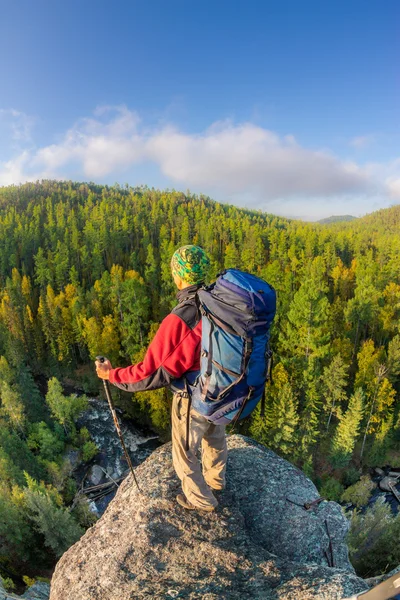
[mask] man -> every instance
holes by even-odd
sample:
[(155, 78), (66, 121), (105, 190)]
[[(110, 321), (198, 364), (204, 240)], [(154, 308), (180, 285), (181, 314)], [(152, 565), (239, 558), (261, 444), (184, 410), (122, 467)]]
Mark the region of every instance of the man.
[[(141, 363), (124, 368), (112, 369), (110, 362), (102, 363), (96, 362), (97, 373), (100, 378), (107, 379), (113, 384), (126, 391), (137, 392), (171, 386), (174, 391), (172, 410), (172, 451), (174, 468), (182, 484), (183, 493), (177, 496), (178, 503), (186, 509), (213, 511), (218, 503), (212, 491), (224, 489), (227, 451), (224, 425), (214, 425), (192, 408), (188, 419), (189, 396), (186, 392), (185, 377), (193, 379), (200, 368), (201, 328), (201, 316), (196, 297), (197, 290), (204, 284), (210, 260), (199, 246), (188, 245), (180, 248), (175, 252), (171, 260), (172, 276), (179, 291), (177, 295), (179, 303), (162, 322)], [(201, 444), (202, 451), (202, 465), (196, 456)], [(189, 449), (186, 449), (187, 436)]]

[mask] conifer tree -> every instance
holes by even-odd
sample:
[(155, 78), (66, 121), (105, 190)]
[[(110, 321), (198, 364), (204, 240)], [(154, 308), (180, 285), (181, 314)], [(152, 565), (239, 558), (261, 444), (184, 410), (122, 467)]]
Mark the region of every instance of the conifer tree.
[(304, 368), (308, 370), (311, 359), (325, 357), (328, 351), (330, 336), (328, 325), (328, 318), (329, 302), (326, 295), (328, 288), (325, 282), (325, 267), (322, 257), (316, 257), (311, 264), (305, 279), (300, 288), (295, 294), (287, 316), (286, 338), (285, 347), (300, 358)]
[(365, 427), (360, 457), (361, 459), (364, 452), (367, 435), (376, 432), (382, 425), (383, 421), (391, 415), (393, 402), (395, 397), (395, 391), (386, 377), (387, 369), (385, 365), (379, 364), (376, 370), (374, 381), (374, 388), (368, 399), (367, 412), (368, 417)]
[(397, 334), (388, 344), (388, 355), (387, 359), (388, 369), (388, 377), (392, 384), (394, 384), (399, 380), (400, 374), (400, 335)]
[(6, 382), (2, 382), (0, 385), (1, 413), (7, 416), (12, 426), (17, 429), (23, 436), (26, 422), (26, 417), (24, 409), (24, 404), (20, 395), (16, 389), (12, 387)]
[(64, 396), (60, 382), (55, 378), (51, 378), (48, 383), (48, 391), (46, 395), (46, 402), (48, 405), (54, 418), (63, 426), (66, 432), (74, 429), (75, 420), (86, 410), (88, 405), (86, 396), (79, 397), (74, 395), (68, 397)]
[(354, 297), (349, 300), (345, 312), (346, 319), (352, 329), (353, 345), (353, 359), (356, 355), (360, 340), (367, 339), (368, 335), (377, 324), (377, 319), (379, 312), (379, 306), (378, 301), (379, 297), (379, 293), (376, 287), (376, 282), (377, 276), (375, 264), (371, 255), (361, 258), (357, 261), (356, 270), (356, 284)]
[[(26, 511), (14, 501), (13, 494), (4, 484), (0, 488), (0, 553), (4, 566), (14, 568), (16, 564), (26, 563), (32, 558), (34, 547), (34, 534), (26, 517)], [(17, 486), (15, 488), (14, 496), (17, 491)]]
[(334, 467), (341, 468), (347, 466), (351, 459), (352, 455), (359, 433), (361, 421), (363, 416), (364, 404), (364, 396), (362, 388), (358, 388), (350, 399), (348, 407), (344, 414), (340, 416), (339, 421), (332, 440), (330, 459)]
[(370, 449), (367, 455), (366, 460), (367, 464), (371, 466), (380, 466), (385, 464), (388, 451), (390, 447), (393, 435), (394, 414), (389, 414), (387, 418), (382, 420), (376, 433)]
[(301, 411), (298, 430), (296, 435), (298, 454), (301, 459), (305, 462), (310, 462), (310, 458), (316, 442), (320, 434), (318, 426), (319, 422), (319, 416), (321, 408), (321, 404), (316, 381), (312, 376), (311, 372), (305, 373), (305, 395), (304, 406)]
[(29, 517), (34, 522), (35, 526), (44, 537), (45, 543), (54, 553), (57, 559), (73, 544), (80, 538), (83, 533), (82, 529), (76, 522), (69, 511), (62, 506), (62, 501), (59, 495), (49, 487), (39, 484), (26, 474), (27, 486), (24, 491), (24, 495)]
[(324, 411), (328, 413), (326, 428), (328, 430), (333, 415), (340, 416), (341, 412), (341, 404), (346, 398), (345, 388), (347, 384), (347, 372), (348, 368), (344, 363), (342, 358), (339, 353), (338, 355), (336, 355), (328, 366), (324, 368), (322, 379), (322, 392), (325, 400), (324, 405)]
[(285, 456), (293, 455), (296, 444), (294, 433), (298, 423), (297, 403), (289, 381), (288, 374), (282, 364), (278, 364), (273, 370), (272, 384), (267, 384), (265, 403), (266, 405), (265, 416), (262, 416), (260, 407), (258, 407), (254, 414), (250, 429), (251, 434), (258, 440), (270, 448)]
[(239, 268), (241, 262), (239, 256), (237, 249), (233, 241), (226, 246), (224, 258), (224, 266), (226, 269), (233, 268)]
[(121, 337), (122, 344), (128, 357), (130, 357), (137, 353), (144, 345), (148, 326), (150, 302), (147, 294), (143, 278), (135, 271), (129, 271), (125, 273), (125, 280), (122, 285), (121, 294), (121, 308), (122, 312)]
[(159, 280), (158, 265), (157, 263), (153, 245), (148, 243), (147, 249), (146, 264), (144, 272), (145, 278), (148, 285), (148, 296), (151, 300), (151, 305), (153, 309), (153, 314), (157, 321), (158, 314), (156, 308), (158, 307), (159, 299)]

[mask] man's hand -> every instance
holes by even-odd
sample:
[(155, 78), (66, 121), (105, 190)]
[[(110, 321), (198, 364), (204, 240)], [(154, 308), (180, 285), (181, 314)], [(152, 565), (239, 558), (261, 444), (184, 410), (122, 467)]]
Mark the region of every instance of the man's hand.
[(109, 360), (107, 359), (106, 361), (102, 363), (99, 361), (95, 361), (96, 370), (98, 377), (104, 380), (109, 380), (109, 372), (112, 368), (112, 366)]

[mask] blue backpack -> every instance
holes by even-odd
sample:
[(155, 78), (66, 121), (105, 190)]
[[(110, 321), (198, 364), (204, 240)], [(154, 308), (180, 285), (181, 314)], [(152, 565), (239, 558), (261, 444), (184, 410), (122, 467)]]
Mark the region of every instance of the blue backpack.
[(219, 276), (214, 284), (200, 289), (197, 294), (202, 315), (201, 367), (195, 381), (188, 387), (192, 407), (214, 424), (230, 424), (248, 416), (263, 397), (265, 384), (270, 375), (272, 354), (269, 348), (270, 328), (276, 312), (276, 292), (270, 285), (260, 278), (236, 269), (228, 269)]

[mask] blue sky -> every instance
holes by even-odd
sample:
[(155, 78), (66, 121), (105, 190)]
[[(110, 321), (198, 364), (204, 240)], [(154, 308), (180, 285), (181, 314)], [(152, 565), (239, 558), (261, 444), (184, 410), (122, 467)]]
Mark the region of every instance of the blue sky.
[(399, 49), (400, 4), (397, 0), (365, 1), (231, 0), (192, 2), (187, 0), (97, 1), (0, 0), (0, 185), (46, 177), (174, 188), (206, 193), (218, 200), (289, 216), (313, 218), (346, 213), (358, 215), (400, 202)]

